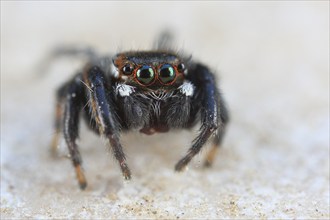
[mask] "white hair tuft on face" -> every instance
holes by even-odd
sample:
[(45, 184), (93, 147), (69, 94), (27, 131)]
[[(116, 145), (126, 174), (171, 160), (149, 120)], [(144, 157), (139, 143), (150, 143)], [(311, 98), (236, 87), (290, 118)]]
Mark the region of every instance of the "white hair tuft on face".
[(185, 95), (188, 96), (192, 96), (194, 94), (194, 90), (195, 88), (193, 84), (187, 81), (186, 81), (179, 87), (177, 88), (180, 89), (180, 92)]
[(118, 93), (121, 97), (128, 96), (135, 91), (135, 87), (129, 85), (123, 84), (117, 84), (115, 90), (115, 91), (118, 96)]

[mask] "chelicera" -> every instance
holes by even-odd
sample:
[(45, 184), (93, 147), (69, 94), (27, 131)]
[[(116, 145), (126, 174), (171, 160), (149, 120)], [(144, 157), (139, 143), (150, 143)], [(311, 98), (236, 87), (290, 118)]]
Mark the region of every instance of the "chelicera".
[[(55, 151), (58, 144), (59, 134), (63, 133), (77, 177), (80, 188), (83, 189), (88, 185), (82, 167), (82, 161), (76, 140), (78, 136), (78, 130), (81, 115), (86, 120), (89, 127), (98, 134), (106, 138), (125, 179), (131, 179), (131, 174), (120, 140), (120, 134), (127, 131), (136, 130), (149, 135), (159, 132), (166, 132), (172, 129), (190, 129), (200, 122), (200, 131), (185, 156), (181, 158), (175, 166), (175, 171), (182, 171), (196, 154), (198, 154), (208, 140), (212, 139), (212, 147), (205, 160), (205, 166), (211, 165), (217, 150), (221, 143), (229, 117), (225, 103), (216, 82), (214, 75), (206, 65), (192, 60), (168, 48), (163, 42), (153, 51), (131, 51), (119, 53), (114, 56), (107, 56), (101, 57), (89, 50), (84, 52), (89, 56), (89, 61), (80, 72), (58, 89), (56, 106), (55, 127), (56, 131), (53, 140), (52, 147)], [(78, 51), (64, 50), (63, 54), (74, 54)]]

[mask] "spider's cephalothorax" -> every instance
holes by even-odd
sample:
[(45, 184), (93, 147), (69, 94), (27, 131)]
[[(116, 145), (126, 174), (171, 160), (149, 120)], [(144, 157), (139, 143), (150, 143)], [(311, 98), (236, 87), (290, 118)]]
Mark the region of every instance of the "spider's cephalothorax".
[(181, 171), (201, 149), (209, 138), (213, 138), (213, 146), (206, 159), (205, 165), (211, 165), (216, 151), (220, 145), (228, 118), (228, 114), (222, 97), (217, 87), (214, 76), (205, 65), (194, 62), (168, 50), (144, 51), (118, 53), (115, 57), (107, 57), (99, 58), (94, 56), (81, 72), (59, 89), (57, 95), (56, 120), (56, 133), (53, 140), (53, 150), (57, 146), (59, 134), (62, 128), (81, 189), (85, 188), (87, 183), (81, 167), (82, 162), (76, 141), (78, 134), (78, 127), (80, 112), (83, 111), (85, 118), (92, 129), (107, 139), (119, 164), (125, 179), (130, 179), (131, 175), (119, 138), (122, 131), (137, 129), (144, 134), (152, 134), (158, 132), (165, 132), (173, 128), (191, 128), (199, 121), (201, 125), (199, 134), (194, 140), (188, 152), (175, 166), (175, 170)]
[(187, 70), (184, 61), (174, 54), (167, 52), (128, 52), (119, 54), (113, 59), (114, 66), (112, 72), (115, 82), (114, 91), (116, 95), (114, 100), (117, 100), (118, 113), (121, 119), (121, 127), (125, 129), (136, 128), (141, 128), (141, 132), (148, 134), (156, 132), (168, 131), (170, 127), (186, 127), (190, 118), (191, 100), (195, 90), (194, 86), (190, 81), (186, 79)]

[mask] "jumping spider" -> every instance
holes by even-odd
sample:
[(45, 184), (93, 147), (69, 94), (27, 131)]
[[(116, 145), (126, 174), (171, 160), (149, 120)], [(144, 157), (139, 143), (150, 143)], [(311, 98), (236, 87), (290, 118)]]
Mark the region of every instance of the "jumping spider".
[(125, 179), (131, 179), (131, 174), (120, 141), (120, 133), (138, 128), (140, 132), (150, 135), (159, 132), (166, 132), (171, 129), (187, 129), (191, 128), (200, 121), (201, 125), (199, 134), (194, 140), (186, 155), (175, 166), (175, 171), (182, 171), (191, 160), (201, 149), (209, 138), (212, 137), (213, 145), (205, 160), (205, 166), (212, 165), (216, 151), (220, 145), (228, 119), (228, 113), (223, 99), (216, 85), (215, 77), (208, 67), (169, 49), (164, 42), (160, 41), (157, 48), (151, 51), (132, 51), (120, 53), (114, 56), (99, 57), (92, 50), (78, 51), (64, 49), (61, 53), (74, 54), (82, 52), (89, 57), (89, 61), (82, 71), (58, 89), (57, 96), (55, 124), (56, 131), (53, 140), (52, 146), (53, 150), (58, 146), (59, 133), (63, 132), (76, 173), (80, 188), (85, 189), (87, 182), (81, 167), (82, 161), (76, 142), (78, 135), (78, 128), (81, 111), (90, 128), (107, 139), (115, 157), (118, 162)]

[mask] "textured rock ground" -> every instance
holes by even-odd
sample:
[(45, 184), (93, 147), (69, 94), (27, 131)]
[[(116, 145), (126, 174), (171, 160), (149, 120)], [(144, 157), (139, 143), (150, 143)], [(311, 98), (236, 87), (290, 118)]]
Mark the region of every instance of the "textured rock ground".
[[(73, 3), (1, 2), (1, 218), (110, 218), (115, 219), (138, 218), (195, 219), (244, 218), (312, 218), (329, 219), (329, 2), (282, 2), (270, 2), (146, 3), (87, 2)], [(231, 112), (232, 119), (224, 144), (213, 167), (209, 169), (202, 169), (203, 153), (195, 158), (185, 173), (174, 173), (173, 166), (187, 149), (197, 130), (168, 133), (149, 137), (136, 133), (125, 134), (122, 141), (133, 173), (132, 181), (124, 182), (118, 168), (104, 143), (82, 125), (80, 144), (89, 185), (83, 192), (78, 189), (71, 163), (64, 157), (55, 160), (50, 157), (48, 147), (52, 134), (52, 122), (54, 99), (54, 89), (74, 73), (80, 63), (72, 59), (61, 59), (52, 64), (45, 77), (36, 77), (37, 66), (49, 49), (61, 43), (88, 44), (103, 52), (114, 52), (124, 49), (149, 49), (153, 38), (164, 27), (176, 29), (178, 46), (183, 48), (195, 58), (207, 63), (216, 71)], [(61, 152), (65, 155), (65, 145), (61, 143)]]

